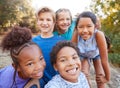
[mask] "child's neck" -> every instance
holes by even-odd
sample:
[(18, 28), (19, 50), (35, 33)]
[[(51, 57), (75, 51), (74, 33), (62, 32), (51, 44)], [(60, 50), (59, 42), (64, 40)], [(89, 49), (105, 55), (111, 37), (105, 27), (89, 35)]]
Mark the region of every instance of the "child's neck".
[(41, 34), (41, 37), (44, 38), (48, 38), (53, 37), (53, 33), (51, 34)]
[(60, 34), (64, 34), (68, 29), (64, 30), (58, 29), (58, 33)]

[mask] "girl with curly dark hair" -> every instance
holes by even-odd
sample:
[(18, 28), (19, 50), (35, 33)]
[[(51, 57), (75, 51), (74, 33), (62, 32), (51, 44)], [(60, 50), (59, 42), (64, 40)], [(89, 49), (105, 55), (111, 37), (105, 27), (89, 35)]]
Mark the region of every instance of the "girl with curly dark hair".
[[(8, 50), (9, 52), (10, 50), (10, 55), (12, 59), (13, 62), (12, 65), (8, 66), (4, 68), (0, 69), (0, 88), (25, 88), (29, 86), (31, 83), (33, 79), (37, 79), (41, 78), (43, 75), (43, 71), (45, 67), (45, 62), (42, 53), (41, 49), (35, 44), (36, 43), (31, 42), (32, 35), (30, 29), (24, 27), (14, 26), (11, 31), (4, 37), (1, 43), (2, 49), (4, 51)], [(35, 86), (41, 87), (40, 86), (39, 84)], [(36, 82), (38, 81), (34, 80), (34, 82)], [(39, 83), (39, 80), (38, 82)], [(28, 84), (29, 82), (29, 85)]]

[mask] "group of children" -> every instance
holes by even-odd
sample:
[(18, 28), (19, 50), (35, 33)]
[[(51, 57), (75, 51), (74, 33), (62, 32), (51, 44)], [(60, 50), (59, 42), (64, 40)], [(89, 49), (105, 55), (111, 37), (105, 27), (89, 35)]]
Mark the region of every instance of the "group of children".
[[(55, 13), (54, 11), (47, 7), (43, 7), (38, 11), (37, 15), (37, 19), (38, 19), (37, 23), (39, 26), (40, 31), (40, 35), (35, 36), (37, 37), (32, 38), (32, 33), (31, 35), (30, 29), (23, 27), (15, 27), (6, 35), (2, 41), (1, 45), (3, 50), (9, 50), (13, 62), (12, 66), (10, 66), (0, 69), (0, 88), (33, 88), (37, 87), (38, 88), (89, 88), (91, 87), (89, 79), (89, 74), (90, 64), (93, 59), (93, 64), (95, 69), (97, 86), (99, 88), (105, 88), (105, 83), (107, 83), (110, 79), (110, 71), (109, 67), (108, 58), (107, 46), (105, 38), (103, 32), (100, 31), (96, 29), (96, 21), (97, 19), (95, 15), (91, 12), (87, 11), (80, 14), (77, 19), (76, 22), (72, 20), (72, 16), (69, 10), (67, 9), (60, 9)], [(3, 77), (7, 79), (2, 79)]]

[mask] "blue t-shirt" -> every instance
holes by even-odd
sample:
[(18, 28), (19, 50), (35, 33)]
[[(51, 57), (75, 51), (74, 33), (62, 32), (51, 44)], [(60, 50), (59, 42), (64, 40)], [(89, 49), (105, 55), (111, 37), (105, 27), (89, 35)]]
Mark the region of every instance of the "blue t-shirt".
[[(0, 70), (0, 88), (11, 88), (12, 85), (14, 80), (13, 79), (14, 74), (15, 70), (12, 66), (12, 65), (5, 67), (1, 69)], [(18, 73), (16, 73), (15, 82), (12, 88), (24, 88), (25, 84), (30, 80), (28, 79), (23, 79), (18, 76)]]
[(55, 75), (58, 73), (56, 72), (51, 64), (50, 59), (50, 53), (53, 47), (54, 46), (55, 46), (57, 42), (64, 40), (66, 40), (62, 37), (53, 35), (55, 36), (48, 38), (43, 38), (39, 35), (35, 37), (31, 40), (34, 42), (39, 46), (42, 51), (46, 64), (46, 67), (44, 71), (44, 75), (40, 81), (41, 88), (45, 88), (43, 86)]
[(72, 38), (72, 37), (76, 23), (76, 22), (77, 21), (73, 20), (70, 27), (68, 29), (64, 34), (59, 34), (57, 30), (53, 32), (55, 34), (53, 35), (58, 35), (63, 37), (67, 40), (71, 40)]

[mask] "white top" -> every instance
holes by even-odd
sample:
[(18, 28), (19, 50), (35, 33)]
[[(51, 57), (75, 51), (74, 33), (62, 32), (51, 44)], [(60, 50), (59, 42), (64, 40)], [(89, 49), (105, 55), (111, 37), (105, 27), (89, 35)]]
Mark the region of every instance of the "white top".
[(78, 82), (75, 83), (69, 82), (62, 78), (59, 74), (54, 76), (52, 79), (53, 80), (51, 80), (46, 84), (44, 88), (90, 88), (87, 80), (84, 74), (81, 72), (79, 77), (78, 78)]

